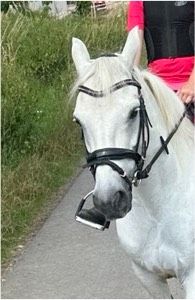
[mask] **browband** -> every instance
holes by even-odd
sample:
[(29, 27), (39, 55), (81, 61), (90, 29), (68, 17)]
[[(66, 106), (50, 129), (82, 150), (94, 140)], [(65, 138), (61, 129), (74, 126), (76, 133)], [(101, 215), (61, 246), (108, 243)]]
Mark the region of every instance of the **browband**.
[[(125, 79), (115, 84), (109, 89), (109, 93), (112, 93), (119, 89), (123, 88), (124, 86), (131, 85), (135, 86), (139, 89), (141, 89), (141, 85), (136, 81), (131, 79)], [(107, 92), (105, 91), (96, 91), (89, 88), (85, 86), (81, 85), (78, 86), (78, 91), (81, 92), (85, 93), (91, 96), (96, 98), (100, 98), (106, 96), (107, 94)]]

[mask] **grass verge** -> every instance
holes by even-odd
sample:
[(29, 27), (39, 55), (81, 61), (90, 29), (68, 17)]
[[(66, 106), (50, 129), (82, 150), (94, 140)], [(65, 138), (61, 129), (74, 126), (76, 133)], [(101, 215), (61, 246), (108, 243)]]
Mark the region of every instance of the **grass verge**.
[(2, 16), (2, 115), (2, 263), (5, 264), (9, 260), (18, 244), (22, 241), (31, 230), (33, 225), (46, 208), (52, 196), (71, 176), (84, 152), (80, 139), (80, 131), (72, 121), (73, 104), (69, 102), (69, 92), (75, 76), (75, 72), (71, 57), (71, 40), (73, 36), (80, 38), (88, 45), (92, 58), (102, 53), (119, 51), (126, 38), (125, 25), (125, 13), (123, 9), (106, 17), (104, 16), (94, 19), (84, 16), (69, 16), (60, 20), (38, 13), (26, 16), (8, 13)]

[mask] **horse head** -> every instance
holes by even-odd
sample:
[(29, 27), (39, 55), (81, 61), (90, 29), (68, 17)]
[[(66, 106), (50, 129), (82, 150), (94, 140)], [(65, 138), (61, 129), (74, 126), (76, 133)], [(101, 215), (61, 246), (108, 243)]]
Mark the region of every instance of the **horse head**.
[[(136, 159), (130, 155), (121, 155), (121, 159), (111, 150), (118, 149), (118, 153), (122, 149), (131, 149), (132, 153), (136, 150), (137, 145), (139, 122), (139, 115), (138, 111), (140, 107), (139, 94), (139, 87), (135, 85), (122, 84), (127, 78), (133, 82), (131, 72), (135, 55), (139, 46), (139, 38), (137, 28), (135, 28), (129, 35), (123, 50), (121, 54), (116, 55), (102, 56), (96, 59), (91, 59), (88, 51), (83, 42), (78, 39), (73, 38), (72, 55), (78, 75), (79, 91), (74, 112), (74, 117), (82, 128), (86, 147), (88, 153), (97, 154), (101, 154), (99, 164), (93, 163), (96, 165), (95, 176), (95, 187), (93, 195), (94, 206), (105, 215), (109, 219), (113, 219), (122, 217), (130, 211), (132, 199), (131, 187), (122, 175), (127, 174), (128, 178), (133, 176), (136, 168)], [(102, 161), (102, 155), (106, 153), (106, 159), (114, 163), (115, 168), (107, 164)], [(117, 166), (125, 172), (122, 174), (116, 170)], [(119, 82), (121, 87), (113, 89)], [(94, 160), (96, 161), (99, 155), (95, 155)]]

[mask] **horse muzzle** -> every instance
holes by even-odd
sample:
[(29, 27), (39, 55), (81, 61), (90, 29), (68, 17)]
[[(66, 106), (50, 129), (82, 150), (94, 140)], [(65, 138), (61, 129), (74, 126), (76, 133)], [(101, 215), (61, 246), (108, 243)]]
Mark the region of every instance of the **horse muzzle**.
[(120, 218), (122, 218), (131, 210), (132, 206), (132, 194), (130, 191), (120, 190), (121, 191), (116, 191), (112, 193), (103, 193), (103, 194), (97, 191), (94, 191), (93, 196), (93, 198), (94, 206), (105, 216), (107, 220), (112, 220)]

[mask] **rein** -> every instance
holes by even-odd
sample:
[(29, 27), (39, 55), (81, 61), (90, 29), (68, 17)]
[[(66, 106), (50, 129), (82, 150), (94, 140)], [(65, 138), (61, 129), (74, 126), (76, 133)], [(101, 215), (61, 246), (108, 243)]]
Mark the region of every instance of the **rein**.
[(147, 178), (149, 175), (149, 173), (153, 165), (164, 150), (165, 150), (167, 154), (169, 154), (168, 147), (167, 147), (170, 141), (176, 132), (180, 125), (186, 114), (186, 112), (185, 110), (180, 119), (174, 128), (169, 135), (165, 141), (162, 137), (161, 135), (160, 138), (162, 145), (158, 151), (156, 153), (150, 162), (145, 168), (146, 169), (142, 170), (141, 174), (138, 173), (138, 179), (140, 179)]
[[(138, 88), (138, 92), (140, 105), (139, 110), (139, 116), (140, 118), (137, 142), (135, 147), (136, 151), (130, 149), (116, 148), (104, 148), (96, 150), (91, 153), (89, 153), (86, 148), (87, 154), (87, 158), (86, 156), (87, 164), (83, 167), (89, 167), (95, 179), (95, 175), (97, 167), (101, 165), (106, 165), (110, 166), (113, 170), (117, 171), (122, 178), (126, 181), (129, 186), (130, 192), (132, 189), (132, 184), (137, 187), (141, 181), (141, 180), (148, 177), (153, 165), (162, 153), (164, 151), (169, 154), (167, 146), (179, 127), (181, 123), (185, 116), (185, 111), (178, 122), (168, 136), (165, 141), (161, 135), (160, 140), (162, 145), (159, 149), (154, 155), (148, 165), (144, 169), (144, 164), (150, 140), (150, 132), (149, 127), (153, 127), (149, 119), (145, 105), (143, 97), (141, 93), (141, 85), (134, 79), (126, 79), (115, 84), (110, 88), (108, 92), (112, 93), (126, 86), (134, 86)], [(116, 164), (111, 160), (119, 160), (129, 158), (135, 161), (136, 165), (136, 169), (134, 173), (133, 177), (128, 177), (125, 171)], [(105, 91), (96, 91), (82, 85), (78, 86), (78, 91), (84, 93), (93, 97), (98, 98), (104, 97), (108, 93)], [(137, 153), (141, 146), (141, 154)]]

